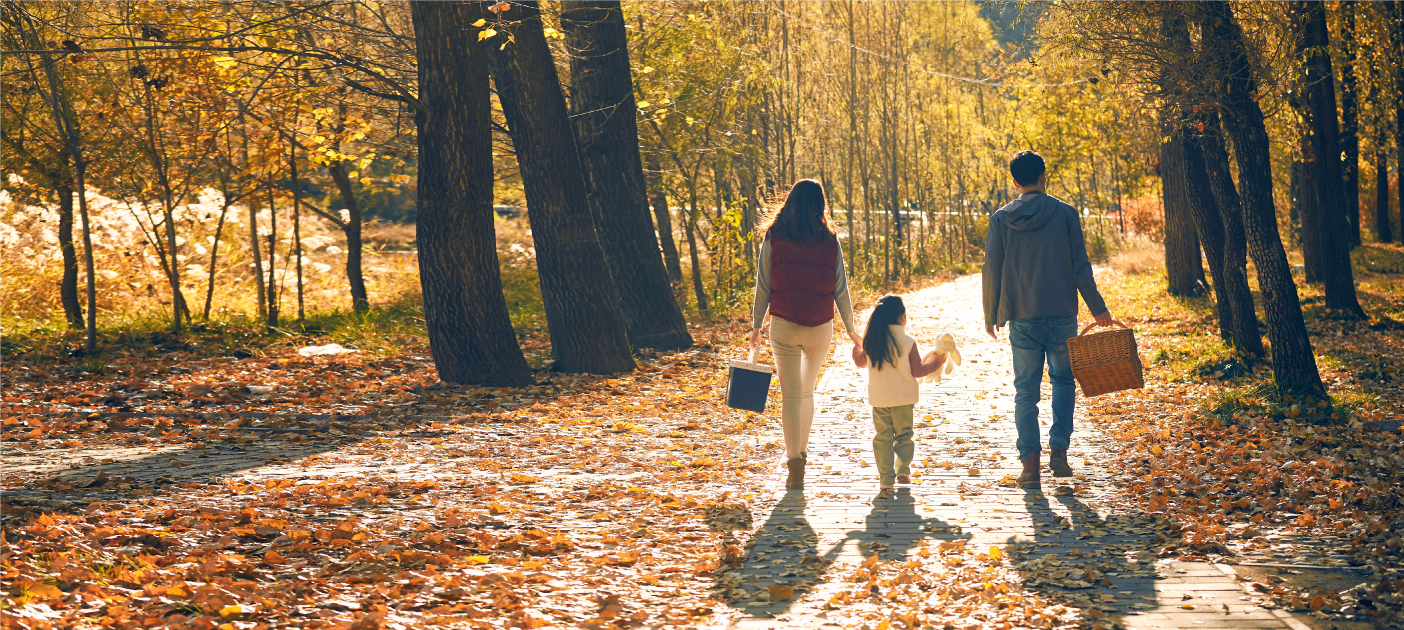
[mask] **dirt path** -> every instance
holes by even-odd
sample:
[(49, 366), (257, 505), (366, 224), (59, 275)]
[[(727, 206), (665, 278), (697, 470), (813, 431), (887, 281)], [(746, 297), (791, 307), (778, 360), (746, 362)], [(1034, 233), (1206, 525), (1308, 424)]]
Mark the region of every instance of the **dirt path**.
[[(735, 628), (802, 627), (876, 627), (912, 604), (909, 599), (862, 593), (855, 606), (834, 606), (834, 594), (865, 587), (840, 577), (876, 553), (885, 562), (924, 553), (935, 542), (967, 541), (965, 547), (981, 551), (995, 544), (1009, 553), (1028, 593), (1083, 610), (1085, 620), (1132, 628), (1304, 628), (1284, 612), (1265, 609), (1234, 580), (1231, 568), (1161, 556), (1170, 523), (1123, 508), (1103, 460), (1108, 444), (1088, 423), (1078, 422), (1070, 452), (1077, 478), (1058, 481), (1047, 475), (1041, 491), (1022, 489), (1000, 481), (1018, 472), (1012, 411), (1012, 369), (1006, 337), (994, 342), (982, 333), (979, 277), (974, 275), (908, 295), (909, 331), (928, 349), (939, 332), (952, 332), (966, 361), (941, 385), (925, 385), (916, 413), (916, 480), (890, 497), (879, 497), (871, 447), (872, 425), (864, 397), (865, 375), (847, 360), (848, 345), (837, 347), (820, 385), (806, 488), (802, 493), (774, 487), (774, 507), (765, 515), (740, 568), (729, 577), (736, 599), (726, 625)], [(922, 614), (923, 624), (940, 628), (958, 602), (940, 601), (933, 590)], [(793, 588), (793, 597), (773, 601), (771, 585)], [(1046, 390), (1040, 423), (1047, 424)]]

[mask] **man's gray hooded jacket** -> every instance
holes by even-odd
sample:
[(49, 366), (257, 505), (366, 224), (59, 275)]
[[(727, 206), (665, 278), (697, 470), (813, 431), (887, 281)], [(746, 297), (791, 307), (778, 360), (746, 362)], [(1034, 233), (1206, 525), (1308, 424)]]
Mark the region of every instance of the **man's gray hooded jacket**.
[(1105, 302), (1097, 290), (1076, 209), (1061, 201), (1044, 193), (1026, 193), (999, 210), (991, 217), (983, 269), (983, 301), (986, 325), (1002, 326), (1012, 320), (1040, 317), (1077, 316), (1077, 295), (1079, 291), (1091, 312), (1095, 316), (1108, 311)]

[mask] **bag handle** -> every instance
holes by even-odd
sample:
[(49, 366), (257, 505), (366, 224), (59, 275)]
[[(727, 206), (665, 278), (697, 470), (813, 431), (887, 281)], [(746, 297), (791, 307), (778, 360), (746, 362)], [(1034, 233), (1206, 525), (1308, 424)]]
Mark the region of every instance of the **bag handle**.
[[(1098, 324), (1095, 320), (1086, 326), (1079, 334), (1078, 336), (1086, 335), (1088, 331)], [(1118, 320), (1113, 319), (1113, 323), (1122, 327), (1128, 329), (1131, 328)]]
[(757, 364), (758, 356), (758, 346), (751, 345), (749, 353), (749, 358), (748, 362), (752, 364)]

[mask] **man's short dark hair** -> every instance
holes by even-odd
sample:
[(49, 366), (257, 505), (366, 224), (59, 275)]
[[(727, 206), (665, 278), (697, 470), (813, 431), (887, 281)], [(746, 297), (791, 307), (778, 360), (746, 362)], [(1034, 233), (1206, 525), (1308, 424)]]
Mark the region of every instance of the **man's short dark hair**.
[(1009, 165), (1010, 173), (1017, 184), (1021, 186), (1029, 186), (1037, 183), (1046, 170), (1044, 159), (1036, 152), (1029, 150), (1024, 150), (1015, 154)]

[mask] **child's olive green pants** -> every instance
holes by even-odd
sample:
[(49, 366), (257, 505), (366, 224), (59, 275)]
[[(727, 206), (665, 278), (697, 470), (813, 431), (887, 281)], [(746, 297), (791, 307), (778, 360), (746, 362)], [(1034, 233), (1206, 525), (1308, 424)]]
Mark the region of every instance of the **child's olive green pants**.
[(873, 408), (873, 417), (876, 433), (872, 444), (881, 485), (888, 486), (894, 485), (897, 475), (910, 476), (910, 465), (914, 456), (913, 427), (913, 418), (914, 404), (893, 407)]

